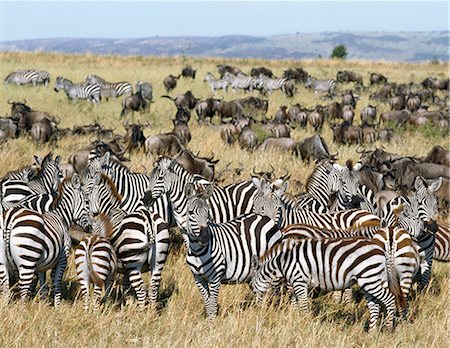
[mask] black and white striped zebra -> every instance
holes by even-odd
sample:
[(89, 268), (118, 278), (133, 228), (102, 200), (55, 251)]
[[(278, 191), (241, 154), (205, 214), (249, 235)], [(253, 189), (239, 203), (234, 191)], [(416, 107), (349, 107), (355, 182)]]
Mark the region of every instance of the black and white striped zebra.
[(27, 69), (29, 70), (20, 70), (10, 73), (4, 80), (4, 84), (15, 84), (19, 86), (20, 85), (32, 84), (34, 86), (38, 85), (40, 80), (40, 76), (38, 72), (32, 69)]
[(123, 82), (111, 83), (96, 75), (90, 75), (86, 76), (85, 82), (90, 85), (98, 85), (103, 88), (111, 88), (115, 90), (116, 92), (115, 97), (118, 97), (123, 95), (130, 96), (133, 94), (133, 89), (131, 83), (127, 82)]
[(95, 104), (99, 103), (101, 99), (101, 88), (99, 85), (89, 84), (76, 84), (69, 80), (65, 78), (61, 77), (56, 77), (56, 84), (54, 90), (57, 92), (64, 90), (67, 96), (71, 101), (75, 101), (79, 99), (86, 99)]
[[(0, 184), (1, 196), (1, 203), (4, 210), (10, 208), (22, 200), (28, 197), (43, 194), (42, 199), (48, 202), (53, 194), (57, 191), (61, 176), (59, 165), (61, 160), (60, 156), (56, 156), (54, 160), (52, 158), (52, 154), (50, 153), (42, 159), (36, 158), (40, 167), (37, 173), (33, 175), (32, 179), (30, 180), (26, 177), (22, 177), (22, 179), (8, 179), (2, 180)], [(34, 204), (38, 204), (37, 196), (34, 199), (34, 203), (25, 203), (24, 207), (32, 208)], [(45, 197), (46, 193), (50, 196)], [(44, 206), (48, 203), (43, 202)]]
[(89, 309), (90, 303), (90, 299), (89, 290), (92, 281), (94, 288), (93, 302), (94, 310), (98, 309), (100, 302), (102, 291), (106, 286), (107, 292), (117, 268), (117, 258), (116, 253), (112, 245), (110, 240), (113, 230), (113, 226), (109, 218), (105, 214), (100, 214), (95, 220), (93, 224), (93, 231), (92, 235), (88, 235), (80, 241), (75, 250), (75, 262), (77, 277), (80, 284), (81, 292), (84, 302), (83, 306), (85, 310)]
[(258, 88), (264, 93), (268, 93), (269, 95), (275, 90), (281, 89), (283, 90), (285, 85), (288, 80), (288, 79), (284, 77), (280, 78), (273, 79), (268, 77), (262, 76), (259, 81)]
[(282, 241), (266, 252), (256, 265), (251, 282), (252, 287), (257, 296), (258, 302), (262, 302), (262, 296), (283, 278), (293, 290), (293, 304), (294, 308), (300, 307), (303, 311), (308, 308), (307, 297), (309, 288), (317, 287), (324, 290), (346, 289), (356, 283), (363, 291), (370, 312), (369, 331), (373, 331), (378, 321), (381, 305), (385, 307), (387, 314), (385, 319), (387, 328), (392, 328), (395, 309), (395, 301), (397, 300), (400, 306), (404, 307), (404, 300), (397, 280), (391, 278), (387, 269), (385, 253), (383, 249), (375, 243), (368, 240), (359, 238), (341, 239), (314, 239), (298, 240), (289, 238)]
[(167, 222), (156, 213), (145, 209), (133, 212), (123, 210), (122, 198), (112, 180), (103, 174), (97, 173), (94, 179), (94, 185), (89, 196), (89, 212), (95, 216), (103, 213), (108, 215), (112, 222), (112, 229), (110, 240), (116, 251), (119, 267), (128, 277), (137, 296), (139, 305), (144, 305), (147, 297), (147, 292), (142, 277), (142, 272), (151, 271), (150, 290), (149, 299), (152, 304), (156, 303), (163, 269), (167, 258), (170, 244), (169, 226)]
[(39, 214), (38, 212), (19, 207), (10, 209), (6, 212), (3, 222), (3, 236), (0, 247), (0, 281), (4, 291), (8, 294), (9, 272), (17, 274), (21, 299), (27, 299), (35, 274), (39, 276), (41, 283), (47, 270), (52, 268), (54, 276), (53, 278), (55, 298), (55, 307), (61, 303), (61, 287), (62, 279), (67, 263), (67, 259), (71, 245), (71, 241), (68, 231), (73, 222), (83, 227), (89, 227), (89, 221), (85, 203), (84, 193), (81, 186), (80, 178), (76, 174), (71, 178), (65, 179), (60, 185), (58, 199), (54, 202), (55, 208), (51, 213)]
[(280, 229), (292, 224), (304, 224), (330, 230), (340, 229), (347, 230), (357, 230), (364, 229), (373, 230), (380, 225), (380, 221), (379, 217), (366, 211), (357, 209), (353, 209), (332, 213), (324, 213), (320, 214), (304, 209), (300, 209), (296, 206), (290, 204), (282, 199), (284, 192), (287, 187), (279, 178), (272, 183), (268, 182), (263, 178), (261, 180), (253, 177), (253, 183), (257, 189), (254, 199), (254, 212), (268, 216), (276, 221)]
[(318, 80), (318, 79), (308, 76), (305, 85), (306, 88), (313, 88), (316, 95), (319, 92), (327, 92), (327, 94), (331, 96), (334, 95), (334, 91), (336, 86), (336, 81), (333, 79)]
[(223, 78), (223, 80), (228, 81), (232, 88), (235, 92), (239, 89), (252, 92), (255, 87), (255, 79), (242, 73), (237, 74), (239, 75), (235, 75), (228, 73), (226, 73)]
[(268, 217), (252, 213), (242, 215), (228, 222), (219, 224), (212, 222), (209, 207), (207, 201), (212, 193), (212, 187), (203, 192), (195, 189), (193, 184), (188, 184), (185, 189), (187, 198), (186, 233), (189, 241), (186, 258), (189, 267), (194, 277), (195, 282), (203, 297), (206, 307), (206, 312), (209, 319), (214, 318), (217, 314), (218, 307), (217, 303), (220, 283), (242, 283), (250, 281), (252, 261), (254, 257), (260, 257), (281, 238), (281, 234), (275, 223)]
[(217, 80), (213, 75), (213, 74), (209, 72), (205, 75), (204, 80), (204, 82), (208, 82), (210, 86), (213, 93), (214, 93), (218, 90), (222, 89), (226, 93), (228, 89), (228, 85), (231, 83), (229, 81), (222, 79)]
[(435, 260), (443, 262), (450, 262), (450, 228), (447, 226), (439, 225), (436, 233), (435, 234), (435, 240), (433, 258)]
[(39, 84), (43, 84), (47, 87), (50, 82), (50, 73), (44, 70), (39, 70), (35, 72), (39, 75), (37, 83)]

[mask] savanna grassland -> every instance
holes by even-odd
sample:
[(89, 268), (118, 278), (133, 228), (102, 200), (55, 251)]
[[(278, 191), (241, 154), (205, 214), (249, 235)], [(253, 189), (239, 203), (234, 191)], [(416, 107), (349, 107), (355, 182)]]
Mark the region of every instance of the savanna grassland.
[[(434, 262), (432, 282), (427, 292), (420, 295), (412, 302), (410, 319), (398, 325), (394, 333), (380, 332), (369, 336), (364, 330), (368, 315), (364, 301), (350, 305), (335, 304), (329, 295), (312, 300), (312, 314), (293, 312), (285, 298), (260, 308), (255, 307), (250, 289), (247, 285), (221, 286), (219, 317), (211, 322), (206, 321), (202, 298), (185, 263), (183, 248), (173, 248), (163, 274), (159, 309), (139, 309), (130, 296), (122, 306), (109, 301), (102, 312), (97, 314), (84, 312), (78, 299), (72, 258), (66, 277), (68, 291), (61, 307), (57, 309), (36, 300), (26, 303), (15, 302), (1, 305), (0, 346), (38, 346), (55, 347), (78, 346), (149, 346), (154, 344), (162, 346), (265, 346), (372, 347), (448, 347), (450, 323), (450, 268), (448, 264)], [(172, 96), (191, 90), (195, 95), (206, 99), (211, 93), (208, 85), (201, 80), (208, 70), (217, 75), (216, 64), (225, 63), (222, 59), (127, 57), (33, 53), (0, 53), (1, 78), (14, 70), (30, 68), (50, 71), (52, 81), (48, 87), (32, 87), (0, 86), (0, 116), (10, 114), (8, 99), (18, 101), (25, 99), (31, 107), (61, 117), (60, 127), (69, 127), (97, 122), (119, 134), (125, 134), (122, 124), (126, 120), (120, 117), (120, 100), (111, 100), (95, 106), (83, 101), (72, 104), (63, 92), (55, 93), (53, 89), (56, 76), (63, 76), (79, 83), (89, 74), (96, 74), (110, 81), (150, 81), (154, 87), (154, 102), (149, 113), (128, 115), (128, 121), (150, 122), (153, 127), (145, 130), (145, 136), (171, 130), (175, 108), (169, 99), (159, 97), (165, 93), (162, 84), (163, 78), (171, 73), (177, 75), (186, 63), (198, 69), (196, 81), (180, 79)], [(227, 147), (220, 139), (218, 130), (213, 127), (198, 127), (194, 114), (190, 124), (193, 138), (188, 147), (193, 151), (207, 156), (212, 152), (219, 161), (217, 171), (222, 172), (226, 183), (248, 178), (254, 165), (258, 170), (269, 169), (270, 163), (280, 172), (287, 170), (291, 173), (291, 179), (304, 182), (313, 169), (313, 164), (306, 165), (292, 155), (284, 153), (248, 153), (237, 146)], [(229, 60), (225, 62), (249, 72), (252, 67), (264, 65), (280, 76), (284, 68), (300, 66), (317, 78), (335, 77), (337, 71), (345, 69), (361, 73), (367, 86), (370, 72), (379, 72), (396, 82), (419, 82), (430, 75), (442, 78), (448, 76), (448, 64), (417, 64), (351, 61), (309, 60), (299, 61)], [(33, 154), (43, 155), (51, 151), (62, 156), (64, 162), (72, 152), (93, 140), (89, 137), (72, 137), (68, 136), (51, 145), (37, 146), (26, 136), (0, 144), (0, 177), (10, 171), (31, 163)], [(448, 132), (429, 127), (417, 129), (398, 130), (398, 136), (390, 143), (375, 143), (371, 148), (383, 146), (386, 150), (404, 155), (423, 156), (436, 144), (449, 148)], [(270, 97), (268, 116), (273, 116), (280, 105), (289, 105), (297, 102), (308, 107), (329, 103), (298, 85), (299, 90), (292, 100), (277, 92)], [(339, 162), (343, 163), (348, 159), (358, 160), (357, 148), (332, 144), (332, 131), (325, 125), (321, 133), (333, 152), (339, 151)], [(151, 168), (152, 159), (143, 152), (131, 154), (129, 165), (134, 171), (141, 172)], [(355, 112), (357, 125), (360, 110), (369, 103), (368, 96), (372, 91), (362, 93)], [(314, 133), (309, 126), (306, 130), (297, 128), (291, 134), (297, 141)], [(233, 177), (226, 169), (241, 166), (245, 168), (239, 177)], [(223, 96), (228, 100), (245, 94), (229, 92)], [(378, 113), (389, 109), (387, 103), (380, 103)], [(298, 188), (293, 185), (290, 190), (293, 194)], [(338, 92), (347, 87), (338, 86)]]

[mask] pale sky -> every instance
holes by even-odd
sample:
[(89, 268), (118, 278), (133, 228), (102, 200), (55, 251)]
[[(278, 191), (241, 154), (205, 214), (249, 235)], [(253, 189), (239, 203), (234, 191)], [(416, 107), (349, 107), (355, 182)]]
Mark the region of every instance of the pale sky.
[(361, 31), (436, 31), (449, 30), (449, 9), (447, 1), (291, 1), (284, 2), (274, 1), (196, 1), (95, 1), (10, 1), (0, 0), (1, 18), (1, 28), (0, 37), (1, 41), (43, 38), (137, 38), (156, 36), (221, 36), (238, 34), (260, 36), (300, 32)]

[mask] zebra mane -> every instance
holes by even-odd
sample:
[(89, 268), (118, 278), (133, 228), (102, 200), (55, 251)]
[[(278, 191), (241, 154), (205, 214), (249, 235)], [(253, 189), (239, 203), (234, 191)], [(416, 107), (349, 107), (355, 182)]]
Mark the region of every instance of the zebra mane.
[(66, 186), (71, 184), (71, 181), (72, 177), (69, 177), (69, 176), (65, 178), (59, 183), (56, 198), (53, 200), (51, 208), (54, 209), (59, 206), (58, 205), (62, 197), (62, 195), (63, 191)]
[(101, 179), (100, 178), (100, 183), (104, 183), (105, 185), (109, 186), (112, 196), (119, 202), (123, 199), (122, 195), (119, 194), (116, 186), (110, 177), (102, 173), (100, 173)]
[(110, 238), (113, 233), (113, 226), (110, 219), (109, 218), (106, 214), (102, 213), (98, 215), (97, 219), (98, 219), (95, 225), (94, 229), (93, 234), (98, 235), (105, 238)]
[(324, 172), (327, 173), (330, 171), (325, 167), (325, 163), (327, 162), (321, 162), (323, 163), (319, 163), (314, 170), (307, 179), (305, 184), (306, 192), (309, 192), (308, 188), (314, 186), (316, 180), (320, 179), (320, 176), (323, 175)]

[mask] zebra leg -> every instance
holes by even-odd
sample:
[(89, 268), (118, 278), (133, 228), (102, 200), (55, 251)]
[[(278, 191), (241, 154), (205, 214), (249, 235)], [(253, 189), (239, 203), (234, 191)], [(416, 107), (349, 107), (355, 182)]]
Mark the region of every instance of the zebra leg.
[(21, 265), (18, 270), (19, 276), (19, 282), (20, 296), (22, 301), (26, 301), (30, 294), (30, 290), (33, 280), (34, 275), (35, 275), (34, 271), (35, 267), (28, 267), (27, 265), (26, 269), (23, 265)]
[(424, 291), (425, 289), (428, 285), (430, 281), (431, 277), (431, 273), (432, 261), (433, 261), (432, 256), (427, 255), (425, 259), (423, 261), (421, 265), (422, 272), (419, 278), (419, 291)]
[(346, 288), (343, 292), (342, 302), (345, 304), (349, 304), (353, 302), (353, 294), (351, 286), (350, 288)]
[(152, 254), (151, 260), (149, 260), (149, 264), (151, 265), (152, 271), (150, 283), (149, 300), (152, 305), (157, 303), (158, 294), (161, 280), (161, 275), (166, 262), (169, 250), (170, 242), (170, 235), (168, 229), (165, 230), (158, 233), (155, 239), (153, 246), (154, 253), (149, 253)]
[(54, 306), (56, 307), (60, 305), (62, 296), (62, 281), (63, 277), (67, 264), (67, 260), (65, 256), (61, 256), (58, 263), (55, 268), (53, 273), (54, 273), (53, 277), (54, 291)]
[(342, 291), (340, 290), (336, 290), (332, 292), (332, 295), (334, 302), (339, 303), (341, 302), (343, 295)]
[(369, 326), (368, 330), (369, 332), (373, 332), (375, 330), (376, 326), (379, 316), (381, 307), (372, 296), (365, 294), (366, 299), (368, 308), (370, 313)]
[(210, 299), (210, 293), (207, 281), (206, 281), (203, 279), (199, 278), (195, 278), (195, 283), (201, 293), (203, 297), (208, 317), (209, 317), (208, 311)]
[(0, 264), (0, 291), (2, 294), (4, 299), (8, 302), (9, 300), (10, 295), (9, 280), (9, 274), (5, 264)]
[(386, 309), (385, 327), (392, 332), (394, 328), (394, 323), (395, 307), (396, 307), (394, 295), (387, 290), (384, 290), (385, 294), (383, 298), (382, 302)]
[(49, 294), (49, 288), (47, 283), (46, 282), (46, 273), (44, 272), (39, 272), (37, 275), (39, 282), (40, 287), (39, 290), (39, 294), (40, 300), (45, 300), (48, 298)]
[(300, 309), (307, 312), (308, 308), (307, 287), (305, 283), (301, 281), (295, 281), (293, 284), (293, 288), (294, 294), (292, 304), (292, 308), (295, 310)]
[(93, 309), (94, 311), (98, 311), (100, 305), (102, 292), (102, 287), (96, 284), (94, 284), (93, 304)]
[(205, 306), (207, 306), (206, 310), (207, 310), (208, 319), (213, 319), (217, 316), (218, 310), (218, 298), (220, 286), (220, 280), (217, 280), (212, 283), (209, 284), (209, 303)]
[(132, 288), (134, 289), (137, 297), (139, 307), (140, 306), (141, 307), (145, 306), (146, 302), (147, 295), (147, 291), (143, 282), (142, 277), (141, 269), (135, 268), (130, 270), (129, 271), (129, 279), (131, 283)]

